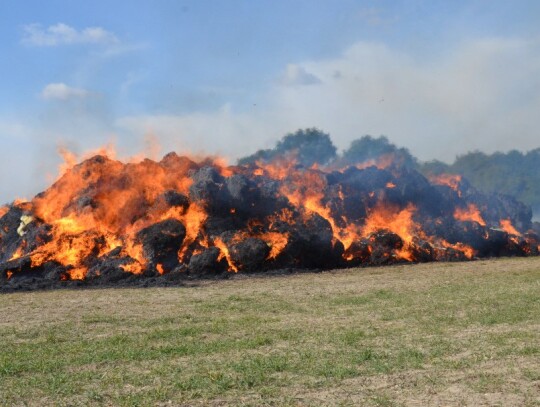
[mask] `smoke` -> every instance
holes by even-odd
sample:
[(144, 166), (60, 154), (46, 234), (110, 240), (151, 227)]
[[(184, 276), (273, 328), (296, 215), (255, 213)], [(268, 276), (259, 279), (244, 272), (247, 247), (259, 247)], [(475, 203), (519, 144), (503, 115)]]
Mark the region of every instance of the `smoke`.
[(381, 44), (359, 43), (347, 50), (342, 57), (326, 61), (305, 62), (305, 69), (321, 79), (322, 85), (297, 88), (279, 88), (276, 93), (276, 103), (288, 118), (287, 122), (304, 121), (328, 130), (340, 147), (359, 136), (358, 132), (388, 135), (394, 143), (408, 148), (421, 159), (426, 160), (435, 158), (450, 162), (457, 154), (477, 149), (489, 152), (517, 148), (526, 149), (537, 147), (537, 130), (540, 124), (540, 118), (537, 114), (540, 104), (539, 90), (540, 86), (540, 54), (537, 42), (497, 39), (492, 38), (464, 44), (439, 57), (428, 59), (399, 52)]
[(61, 100), (66, 100), (72, 98), (84, 98), (90, 95), (90, 94), (87, 90), (78, 88), (71, 87), (63, 83), (53, 83), (46, 85), (41, 94), (42, 97), (47, 100), (52, 100), (56, 99)]
[(0, 174), (2, 182), (0, 182), (0, 205), (16, 198), (29, 198), (37, 191), (30, 186), (35, 184), (35, 179), (37, 177), (35, 164), (32, 159), (34, 150), (34, 144), (32, 135), (27, 127), (23, 125), (0, 121), (0, 142), (5, 152), (9, 151), (0, 162)]
[(486, 152), (503, 151), (516, 148), (525, 150), (537, 147), (537, 130), (540, 126), (540, 74), (540, 47), (537, 41), (517, 39), (485, 38), (460, 44), (447, 51), (425, 56), (396, 50), (380, 43), (358, 42), (337, 58), (302, 62), (287, 66), (265, 94), (259, 96), (257, 106), (241, 110), (230, 104), (215, 112), (204, 112), (185, 115), (151, 115), (122, 117), (115, 123), (119, 128), (139, 134), (152, 130), (167, 143), (178, 139), (187, 150), (206, 150), (236, 158), (260, 148), (267, 148), (285, 133), (298, 128), (317, 127), (329, 132), (340, 149), (346, 148), (351, 141), (364, 134), (387, 135), (392, 142), (405, 147), (422, 160), (438, 159), (449, 162), (458, 154), (478, 149)]
[[(19, 195), (32, 195), (47, 182), (44, 173), (54, 171), (59, 161), (55, 152), (58, 144), (65, 144), (80, 152), (98, 147), (115, 139), (122, 155), (132, 155), (144, 150), (146, 136), (152, 133), (159, 141), (163, 152), (174, 150), (182, 153), (223, 155), (231, 161), (261, 149), (272, 147), (283, 135), (300, 128), (319, 128), (329, 133), (339, 150), (347, 149), (351, 141), (365, 134), (386, 135), (392, 143), (407, 148), (421, 160), (437, 159), (450, 162), (456, 155), (479, 149), (488, 153), (513, 149), (527, 150), (538, 147), (538, 129), (540, 125), (540, 46), (537, 40), (498, 38), (484, 38), (458, 44), (427, 55), (396, 49), (381, 43), (361, 41), (349, 47), (338, 57), (319, 60), (291, 61), (257, 92), (249, 95), (250, 103), (245, 96), (231, 96), (231, 100), (219, 109), (192, 112), (184, 114), (149, 113), (141, 114), (120, 114), (107, 95), (89, 98), (72, 98), (68, 100), (49, 100), (43, 114), (21, 126), (5, 120), (1, 131), (11, 156), (16, 162), (17, 182), (13, 181), (14, 165), (2, 163), (3, 182), (0, 198), (5, 201)], [(12, 128), (17, 128), (18, 138), (12, 138)]]

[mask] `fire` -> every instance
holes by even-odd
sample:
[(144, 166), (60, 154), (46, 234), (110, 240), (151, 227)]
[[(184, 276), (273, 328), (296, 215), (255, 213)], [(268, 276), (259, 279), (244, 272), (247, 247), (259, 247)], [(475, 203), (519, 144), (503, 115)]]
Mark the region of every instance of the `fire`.
[(439, 175), (431, 175), (428, 177), (431, 182), (437, 185), (443, 185), (447, 186), (456, 191), (459, 191), (459, 186), (463, 178), (459, 175), (451, 174), (441, 174)]
[(454, 212), (454, 218), (459, 221), (465, 221), (476, 222), (482, 226), (486, 226), (486, 223), (483, 218), (479, 210), (475, 204), (469, 203), (466, 208), (457, 207)]
[[(82, 162), (78, 156), (62, 148), (64, 163), (59, 171), (61, 175), (53, 185), (30, 201), (22, 201), (0, 208), (3, 235), (13, 239), (3, 252), (4, 241), (0, 240), (0, 253), (3, 262), (11, 261), (15, 266), (6, 269), (5, 276), (12, 280), (25, 267), (44, 274), (53, 267), (64, 280), (81, 280), (100, 277), (112, 270), (143, 276), (157, 276), (181, 270), (226, 270), (232, 272), (275, 267), (327, 267), (392, 262), (464, 259), (482, 256), (482, 242), (473, 240), (457, 241), (456, 235), (467, 227), (453, 220), (477, 222), (474, 238), (489, 240), (490, 231), (477, 205), (462, 198), (459, 190), (462, 180), (460, 176), (446, 174), (430, 179), (436, 185), (446, 185), (459, 193), (442, 188), (433, 191), (433, 199), (449, 199), (453, 206), (439, 205), (447, 212), (439, 214), (421, 194), (409, 193), (429, 185), (419, 173), (410, 177), (410, 169), (401, 172), (392, 154), (345, 168), (331, 168), (318, 163), (303, 168), (293, 156), (248, 165), (228, 166), (224, 160), (214, 157), (197, 160), (169, 153), (159, 161), (139, 157), (124, 161), (116, 160), (114, 149), (110, 146)], [(511, 223), (516, 220), (507, 214), (500, 217), (500, 227), (511, 235), (508, 247), (528, 253), (537, 250), (537, 243), (521, 235)], [(490, 224), (494, 224), (493, 208), (482, 202), (482, 210)], [(452, 224), (452, 232), (444, 229), (447, 224)], [(238, 245), (249, 238), (249, 244)]]
[[(334, 237), (334, 242), (338, 241), (343, 244), (345, 251), (355, 242), (368, 238), (371, 234), (386, 230), (396, 234), (403, 240), (404, 246), (395, 253), (398, 258), (408, 261), (414, 261), (415, 257), (411, 249), (415, 235), (427, 239), (419, 223), (414, 222), (413, 218), (416, 208), (410, 203), (403, 209), (380, 203), (369, 212), (363, 226), (349, 221), (344, 217), (339, 218), (333, 214), (330, 208), (322, 203), (325, 195), (326, 183), (320, 172), (305, 171), (300, 173), (296, 172), (289, 173), (288, 177), (293, 179), (292, 185), (286, 184), (281, 188), (281, 192), (293, 206), (301, 210), (317, 214), (327, 220), (331, 226)], [(472, 203), (465, 212), (457, 208), (455, 214), (456, 218), (467, 219), (472, 219), (485, 226), (479, 211)], [(461, 244), (447, 244), (446, 246), (463, 253), (467, 258), (472, 258), (475, 253), (471, 247)], [(456, 188), (461, 178), (457, 176), (441, 177), (442, 181), (452, 182)], [(384, 160), (378, 162), (378, 167), (385, 168), (391, 165)], [(390, 181), (385, 184), (386, 188), (391, 189), (396, 187), (395, 183)], [(346, 252), (343, 256), (345, 260), (351, 260), (351, 254)], [(339, 199), (344, 200), (343, 191), (339, 189), (338, 193)], [(375, 191), (370, 191), (368, 197), (375, 198)], [(372, 162), (364, 163), (366, 167), (375, 164)], [(280, 174), (278, 178), (282, 179), (284, 174)]]
[(159, 274), (161, 275), (165, 274), (165, 271), (162, 264), (158, 263), (156, 266), (156, 268)]
[(227, 246), (223, 241), (221, 238), (216, 238), (214, 241), (215, 246), (219, 248), (220, 250), (220, 254), (218, 258), (218, 261), (223, 260), (221, 259), (225, 258), (227, 262), (230, 269), (235, 272), (239, 272), (237, 267), (232, 260), (230, 254), (229, 250)]
[(271, 229), (274, 223), (279, 221), (280, 222), (286, 223), (290, 225), (294, 225), (294, 216), (293, 211), (287, 208), (283, 208), (280, 212), (276, 213), (269, 217), (269, 224)]
[(289, 240), (289, 235), (285, 233), (271, 232), (267, 232), (258, 236), (270, 246), (270, 252), (267, 258), (270, 260), (276, 259), (278, 256), (284, 249), (287, 245)]
[(454, 244), (452, 244), (443, 239), (442, 238), (441, 243), (444, 248), (450, 248), (458, 251), (463, 253), (466, 257), (466, 258), (471, 259), (475, 256), (476, 252), (473, 248), (469, 246), (459, 242)]
[(362, 235), (360, 226), (354, 224), (350, 224), (345, 220), (346, 226), (342, 228), (335, 226), (333, 228), (334, 232), (334, 236), (337, 240), (341, 241), (345, 249), (347, 249), (357, 240), (361, 239)]
[[(298, 177), (293, 184), (295, 188), (282, 187), (281, 191), (288, 199), (291, 204), (298, 209), (302, 209), (308, 212), (315, 213), (325, 219), (331, 225), (334, 237), (334, 242), (339, 241), (343, 243), (346, 249), (359, 237), (357, 225), (348, 225), (344, 227), (338, 226), (335, 218), (332, 214), (330, 208), (322, 204), (325, 189), (327, 186), (325, 181), (319, 172), (307, 172), (300, 174), (295, 174), (295, 178)], [(343, 199), (343, 192), (339, 191), (340, 199)]]
[(420, 228), (412, 219), (414, 213), (416, 209), (411, 203), (403, 209), (394, 208), (390, 206), (386, 206), (379, 204), (370, 212), (366, 220), (365, 225), (362, 230), (362, 235), (368, 235), (383, 230), (388, 230), (399, 236), (405, 244), (404, 248), (395, 253), (400, 257), (411, 262), (415, 258), (410, 251), (409, 247), (413, 241), (414, 235), (420, 233)]
[(15, 260), (22, 257), (24, 253), (24, 250), (25, 246), (23, 243), (22, 245), (17, 248), (17, 249), (13, 254), (10, 259), (10, 261), (13, 260)]
[(405, 242), (410, 244), (413, 239), (413, 234), (418, 231), (418, 227), (414, 222), (412, 217), (416, 209), (411, 203), (406, 208), (401, 210), (379, 204), (370, 212), (365, 222), (365, 225), (362, 230), (363, 235), (367, 235), (382, 230), (389, 230), (396, 234)]
[(116, 150), (114, 145), (111, 143), (105, 146), (95, 150), (91, 150), (87, 152), (81, 156), (79, 156), (62, 145), (58, 147), (58, 154), (62, 157), (63, 161), (58, 168), (58, 173), (60, 177), (70, 170), (72, 168), (79, 162), (90, 158), (97, 155), (104, 155), (113, 159), (116, 157)]
[[(185, 260), (189, 246), (195, 242), (207, 218), (207, 214), (203, 207), (196, 204), (191, 204), (186, 213), (178, 220), (181, 220), (186, 228), (186, 236), (184, 240), (183, 246), (179, 252), (179, 259), (181, 262)], [(202, 239), (200, 243), (205, 247), (209, 247), (206, 239)]]
[(74, 153), (67, 149), (62, 146), (58, 148), (58, 152), (61, 156), (63, 160), (63, 162), (59, 165), (58, 172), (60, 176), (61, 176), (77, 164), (78, 160), (77, 156)]
[[(147, 265), (140, 244), (135, 243), (135, 236), (138, 231), (162, 219), (173, 217), (185, 223), (187, 235), (186, 244), (195, 240), (201, 225), (206, 216), (202, 208), (194, 204), (189, 205), (187, 210), (174, 207), (161, 209), (161, 203), (157, 199), (167, 191), (172, 190), (187, 194), (192, 181), (188, 173), (196, 164), (188, 160), (175, 160), (172, 156), (170, 162), (155, 162), (148, 159), (136, 164), (114, 161), (105, 156), (97, 156), (86, 162), (88, 165), (84, 168), (73, 164), (73, 156), (64, 152), (66, 160), (66, 168), (72, 167), (44, 194), (33, 200), (34, 211), (38, 217), (53, 226), (53, 240), (31, 255), (34, 268), (48, 261), (55, 261), (65, 266), (74, 267), (69, 274), (72, 279), (82, 279), (86, 274), (86, 268), (83, 264), (83, 260), (96, 251), (102, 255), (118, 246), (124, 246), (123, 250), (134, 262), (120, 266), (126, 271), (139, 275)], [(93, 236), (84, 232), (95, 231), (105, 239), (105, 243), (95, 244)], [(87, 201), (79, 202), (83, 191), (91, 191), (86, 196)], [(150, 210), (144, 211), (144, 206), (150, 206)]]
[(290, 158), (288, 159), (280, 159), (276, 160), (271, 163), (264, 163), (260, 161), (256, 162), (257, 167), (260, 167), (254, 170), (256, 175), (265, 175), (273, 179), (279, 180), (283, 180), (292, 173), (296, 172), (294, 168), (298, 165), (295, 158)]
[(220, 157), (216, 157), (212, 159), (214, 164), (217, 167), (221, 175), (225, 177), (229, 177), (235, 174), (234, 170), (227, 165), (227, 161), (224, 158)]
[(130, 258), (134, 260), (133, 262), (119, 266), (125, 271), (137, 275), (141, 274), (145, 268), (147, 264), (143, 251), (142, 245), (130, 239), (127, 241), (123, 250)]
[(363, 169), (374, 166), (379, 169), (386, 169), (390, 167), (396, 163), (396, 158), (394, 154), (385, 154), (375, 158), (371, 159), (355, 165), (357, 169)]
[(512, 235), (521, 236), (521, 234), (512, 224), (511, 220), (509, 219), (501, 219), (500, 221), (500, 225), (501, 229), (508, 233)]

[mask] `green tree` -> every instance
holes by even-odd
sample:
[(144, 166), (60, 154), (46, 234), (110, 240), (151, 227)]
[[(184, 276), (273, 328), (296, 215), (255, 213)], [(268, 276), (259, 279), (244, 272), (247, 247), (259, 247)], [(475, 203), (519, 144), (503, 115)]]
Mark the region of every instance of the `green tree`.
[(514, 196), (519, 200), (531, 206), (536, 214), (540, 213), (540, 148), (524, 153), (514, 150), (507, 153), (496, 152), (490, 155), (477, 151), (458, 156), (453, 164), (449, 166), (449, 172), (461, 174), (480, 190), (491, 193), (502, 193)]
[(259, 150), (254, 154), (237, 160), (239, 164), (247, 164), (262, 161), (268, 162), (281, 157), (294, 157), (299, 164), (309, 167), (315, 163), (322, 165), (326, 164), (335, 159), (337, 150), (331, 140), (329, 135), (315, 128), (297, 130), (296, 132), (285, 135), (276, 145), (275, 149)]
[(375, 160), (385, 156), (392, 156), (392, 160), (397, 164), (413, 168), (417, 167), (417, 161), (406, 148), (399, 148), (390, 142), (387, 137), (383, 136), (376, 138), (369, 135), (366, 135), (353, 141), (348, 149), (343, 152), (341, 160), (344, 164), (348, 165), (362, 163), (371, 160)]
[(449, 165), (441, 161), (437, 160), (434, 160), (422, 163), (419, 168), (420, 172), (427, 176), (431, 174), (436, 175), (447, 173), (451, 172)]

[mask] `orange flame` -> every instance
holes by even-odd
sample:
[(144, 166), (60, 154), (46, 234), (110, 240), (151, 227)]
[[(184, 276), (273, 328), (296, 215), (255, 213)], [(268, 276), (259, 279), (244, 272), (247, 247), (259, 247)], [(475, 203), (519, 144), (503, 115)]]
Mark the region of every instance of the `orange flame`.
[(285, 249), (289, 241), (289, 233), (267, 232), (260, 235), (259, 237), (264, 241), (270, 246), (270, 252), (267, 258), (268, 260), (272, 260), (277, 258), (281, 252)]
[(294, 168), (297, 164), (296, 159), (292, 158), (286, 159), (277, 159), (269, 163), (265, 163), (257, 160), (256, 164), (259, 168), (255, 169), (255, 175), (265, 175), (273, 179), (278, 180), (282, 180), (294, 172)]
[(465, 221), (476, 222), (482, 226), (486, 226), (484, 219), (483, 219), (479, 210), (475, 204), (469, 203), (467, 208), (463, 208), (457, 207), (454, 213), (454, 218), (459, 221)]
[(17, 249), (13, 254), (9, 260), (15, 260), (21, 258), (24, 253), (24, 244), (23, 244), (17, 248)]
[(511, 220), (509, 219), (501, 219), (500, 221), (500, 225), (501, 229), (508, 233), (512, 235), (521, 236), (521, 234), (512, 224)]
[(413, 241), (413, 236), (421, 234), (420, 226), (413, 221), (412, 217), (416, 209), (411, 203), (404, 209), (395, 208), (378, 204), (368, 215), (366, 219), (365, 225), (362, 230), (362, 234), (366, 236), (372, 233), (382, 230), (388, 230), (399, 236), (405, 244), (404, 248), (397, 252), (398, 257), (411, 261), (414, 259), (409, 247)]
[(161, 275), (165, 274), (165, 272), (162, 264), (159, 263), (156, 265), (156, 269), (160, 275)]
[(441, 243), (443, 247), (447, 248), (451, 248), (458, 251), (463, 253), (466, 257), (466, 258), (471, 259), (475, 256), (476, 252), (473, 248), (460, 242), (453, 244), (452, 244), (448, 242), (443, 239), (441, 239)]
[(218, 258), (218, 261), (223, 260), (221, 259), (225, 258), (228, 264), (229, 270), (231, 270), (238, 273), (238, 269), (232, 260), (230, 256), (230, 253), (228, 248), (221, 238), (218, 237), (214, 239), (214, 245), (220, 250), (220, 254)]
[(396, 156), (392, 153), (384, 154), (376, 158), (370, 159), (363, 162), (355, 165), (359, 169), (365, 169), (374, 166), (379, 169), (386, 169), (392, 166), (396, 161)]
[[(88, 260), (119, 253), (124, 264), (120, 266), (126, 272), (141, 274), (149, 266), (138, 232), (158, 222), (174, 218), (185, 226), (185, 237), (177, 254), (179, 263), (185, 263), (205, 247), (214, 246), (220, 250), (219, 260), (226, 259), (230, 271), (237, 272), (241, 266), (232, 260), (229, 246), (249, 237), (262, 239), (270, 248), (267, 260), (275, 260), (288, 247), (292, 234), (283, 232), (283, 222), (294, 227), (297, 222), (310, 222), (320, 216), (331, 226), (334, 249), (358, 249), (358, 258), (373, 255), (377, 238), (376, 233), (388, 230), (401, 238), (400, 248), (387, 255), (413, 262), (426, 241), (444, 257), (444, 248), (456, 250), (471, 258), (476, 254), (474, 249), (461, 243), (451, 244), (435, 236), (426, 236), (417, 220), (421, 218), (415, 206), (410, 203), (404, 207), (384, 203), (383, 199), (398, 182), (388, 182), (370, 191), (363, 191), (359, 202), (367, 212), (365, 218), (348, 219), (340, 210), (350, 204), (346, 198), (347, 188), (332, 183), (328, 168), (315, 165), (307, 169), (298, 166), (293, 155), (270, 163), (259, 162), (255, 165), (229, 167), (223, 159), (213, 157), (197, 162), (170, 153), (160, 161), (133, 157), (127, 164), (116, 160), (113, 146), (100, 150), (100, 154), (78, 165), (79, 157), (65, 149), (59, 149), (65, 161), (59, 170), (62, 175), (50, 188), (29, 202), (15, 203), (27, 213), (31, 213), (37, 224), (46, 223), (51, 229), (46, 243), (31, 251), (22, 243), (12, 255), (12, 261), (26, 254), (30, 256), (32, 267), (38, 267), (47, 262), (55, 262), (65, 267), (64, 279), (84, 279), (93, 263)], [(208, 216), (206, 202), (193, 203), (188, 199), (193, 181), (192, 172), (210, 164), (225, 178), (238, 174), (250, 175), (255, 183), (265, 183), (261, 176), (280, 181), (278, 195), (289, 200), (281, 205), (287, 207), (276, 212), (247, 220), (247, 229), (236, 231), (227, 244), (220, 238), (207, 235), (206, 226)], [(457, 207), (453, 215), (456, 220), (478, 222), (482, 227), (486, 224), (479, 209), (471, 203), (464, 207)], [(459, 188), (462, 181), (459, 175), (444, 174), (429, 179), (436, 184), (446, 185), (460, 193)], [(380, 168), (393, 168), (395, 157), (391, 154), (357, 165), (360, 169), (374, 165)], [(244, 221), (241, 216), (245, 211), (235, 204), (235, 208), (227, 207), (233, 225)], [(501, 228), (512, 235), (520, 236), (508, 218), (500, 221)], [(162, 263), (157, 263), (155, 268), (160, 275), (166, 271)], [(8, 212), (9, 207), (1, 207), (0, 216)], [(350, 253), (344, 254), (345, 260), (352, 260), (354, 256)], [(173, 204), (169, 200), (172, 194), (179, 203)], [(228, 183), (218, 187), (228, 187)], [(399, 180), (397, 171), (394, 175)]]
[(428, 178), (431, 182), (437, 185), (443, 185), (447, 186), (456, 191), (459, 191), (459, 185), (463, 179), (460, 175), (450, 174), (441, 174), (439, 175), (429, 175)]

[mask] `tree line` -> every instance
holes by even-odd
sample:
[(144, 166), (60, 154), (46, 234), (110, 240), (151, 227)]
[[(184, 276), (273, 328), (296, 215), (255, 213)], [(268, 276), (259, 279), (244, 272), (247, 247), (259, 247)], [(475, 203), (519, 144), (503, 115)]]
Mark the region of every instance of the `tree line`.
[(417, 170), (425, 175), (446, 173), (462, 175), (474, 186), (481, 191), (488, 193), (502, 193), (510, 195), (531, 206), (536, 213), (540, 213), (540, 148), (524, 153), (515, 150), (505, 153), (498, 152), (491, 154), (475, 151), (457, 157), (453, 163), (449, 164), (437, 160), (426, 162), (420, 162), (405, 148), (397, 147), (384, 136), (375, 137), (368, 135), (353, 140), (348, 148), (339, 154), (329, 135), (316, 128), (308, 128), (287, 134), (271, 149), (260, 150), (253, 154), (238, 160), (238, 164), (247, 164), (259, 161), (268, 162), (278, 158), (294, 156), (299, 164), (310, 168), (313, 164), (343, 166), (367, 162), (391, 155), (394, 163)]

